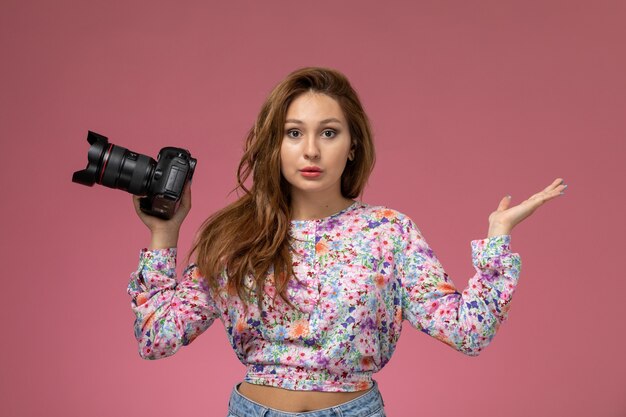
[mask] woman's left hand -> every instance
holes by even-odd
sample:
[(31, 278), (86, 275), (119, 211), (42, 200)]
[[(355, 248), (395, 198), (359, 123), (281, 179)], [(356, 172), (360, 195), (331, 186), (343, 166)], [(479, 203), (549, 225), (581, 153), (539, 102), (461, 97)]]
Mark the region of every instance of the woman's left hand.
[(503, 198), (496, 210), (489, 215), (489, 228), (488, 237), (510, 234), (513, 227), (532, 214), (535, 210), (546, 202), (561, 195), (567, 186), (562, 178), (558, 178), (543, 190), (533, 195), (529, 198), (518, 205), (509, 208), (510, 200), (509, 196)]

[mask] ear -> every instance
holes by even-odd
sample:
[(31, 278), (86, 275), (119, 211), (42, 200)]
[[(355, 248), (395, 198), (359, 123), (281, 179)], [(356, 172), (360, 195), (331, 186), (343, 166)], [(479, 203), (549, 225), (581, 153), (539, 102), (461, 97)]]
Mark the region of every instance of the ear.
[(356, 148), (356, 143), (353, 141), (351, 145), (350, 151), (348, 157), (348, 158), (350, 161), (354, 160)]

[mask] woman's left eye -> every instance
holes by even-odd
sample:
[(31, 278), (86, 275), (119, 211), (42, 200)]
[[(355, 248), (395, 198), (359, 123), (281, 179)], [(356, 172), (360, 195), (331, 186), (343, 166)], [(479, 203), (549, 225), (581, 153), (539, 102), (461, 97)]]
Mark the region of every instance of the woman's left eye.
[(322, 132), (322, 135), (326, 138), (331, 138), (335, 136), (336, 135), (336, 131), (332, 130), (326, 130)]

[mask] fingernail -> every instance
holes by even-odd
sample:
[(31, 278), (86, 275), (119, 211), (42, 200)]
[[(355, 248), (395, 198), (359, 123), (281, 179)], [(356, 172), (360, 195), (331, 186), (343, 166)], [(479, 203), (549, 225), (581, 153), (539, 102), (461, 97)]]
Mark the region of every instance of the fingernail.
[(511, 195), (507, 195), (507, 198), (511, 199)]

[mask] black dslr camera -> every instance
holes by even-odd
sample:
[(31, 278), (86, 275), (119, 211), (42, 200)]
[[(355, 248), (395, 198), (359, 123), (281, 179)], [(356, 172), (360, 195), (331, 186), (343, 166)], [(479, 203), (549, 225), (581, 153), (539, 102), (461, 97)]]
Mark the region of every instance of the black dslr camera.
[(178, 208), (185, 184), (191, 179), (197, 162), (186, 149), (167, 147), (161, 149), (156, 161), (150, 157), (130, 151), (125, 148), (108, 143), (108, 138), (89, 130), (87, 139), (90, 145), (88, 152), (88, 164), (86, 169), (73, 173), (72, 181), (84, 185), (91, 186), (96, 183), (115, 189), (120, 189), (139, 196), (146, 196), (140, 199), (140, 209), (147, 214), (166, 219), (170, 219)]

